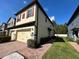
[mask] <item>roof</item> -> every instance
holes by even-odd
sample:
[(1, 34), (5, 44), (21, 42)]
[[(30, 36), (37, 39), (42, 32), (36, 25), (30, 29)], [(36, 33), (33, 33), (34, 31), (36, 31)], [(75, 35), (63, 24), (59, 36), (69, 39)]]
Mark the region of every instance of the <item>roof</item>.
[(68, 25), (72, 23), (72, 20), (73, 22), (75, 18), (78, 14), (79, 10), (79, 6), (78, 6), (72, 16), (67, 24)]
[(17, 15), (26, 10), (30, 7), (36, 3), (36, 1), (32, 1), (32, 2), (20, 10), (14, 15)]
[(7, 25), (6, 23), (2, 23), (1, 27), (2, 26), (4, 25), (2, 24)]
[(53, 23), (49, 18), (44, 10), (38, 1), (39, 0), (35, 0), (33, 1), (28, 5), (16, 13), (15, 15), (17, 15), (26, 10), (30, 7), (35, 4), (37, 4), (44, 14), (49, 20), (52, 25), (55, 25)]

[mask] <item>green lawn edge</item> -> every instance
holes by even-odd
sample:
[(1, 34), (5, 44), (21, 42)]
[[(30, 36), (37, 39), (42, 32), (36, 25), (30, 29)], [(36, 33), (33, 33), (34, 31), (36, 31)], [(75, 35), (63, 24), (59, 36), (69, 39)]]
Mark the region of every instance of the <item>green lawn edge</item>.
[(52, 43), (52, 46), (51, 47), (46, 53), (43, 57), (42, 59), (79, 59), (79, 53), (66, 41), (66, 38), (64, 38), (62, 39), (66, 42), (56, 42)]

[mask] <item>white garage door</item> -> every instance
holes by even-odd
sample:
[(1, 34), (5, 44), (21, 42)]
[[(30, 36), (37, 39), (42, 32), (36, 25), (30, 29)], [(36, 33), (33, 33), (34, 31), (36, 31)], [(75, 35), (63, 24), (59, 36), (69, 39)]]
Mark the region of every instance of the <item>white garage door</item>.
[(17, 34), (17, 40), (23, 42), (27, 43), (27, 40), (31, 38), (31, 31), (27, 31), (23, 30), (24, 31), (18, 31)]

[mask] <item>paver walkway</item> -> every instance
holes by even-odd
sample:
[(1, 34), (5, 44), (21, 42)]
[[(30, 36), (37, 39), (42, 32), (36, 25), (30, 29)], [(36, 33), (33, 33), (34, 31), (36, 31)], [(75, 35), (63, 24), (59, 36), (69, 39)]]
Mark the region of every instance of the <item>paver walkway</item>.
[(45, 44), (43, 45), (41, 46), (43, 47), (36, 49), (31, 49), (26, 47), (22, 50), (19, 50), (19, 52), (23, 55), (28, 57), (29, 58), (30, 57), (32, 59), (42, 59), (42, 57), (47, 51), (51, 46), (53, 44)]
[(69, 42), (71, 45), (72, 46), (76, 49), (75, 50), (79, 52), (79, 44), (78, 44), (75, 42)]
[(34, 49), (28, 48), (26, 44), (25, 43), (14, 41), (16, 42), (12, 42), (0, 44), (0, 58), (1, 58), (12, 53), (17, 52), (28, 58), (33, 59), (42, 59), (42, 57), (47, 51), (51, 46), (53, 44), (49, 43), (42, 45), (43, 46), (37, 49)]

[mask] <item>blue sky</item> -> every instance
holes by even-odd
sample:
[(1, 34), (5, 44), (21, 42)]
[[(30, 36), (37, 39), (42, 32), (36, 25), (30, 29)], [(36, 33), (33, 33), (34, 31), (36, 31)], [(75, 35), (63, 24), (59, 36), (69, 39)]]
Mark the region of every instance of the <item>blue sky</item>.
[[(39, 1), (43, 8), (46, 12), (48, 16), (52, 19), (53, 19), (59, 24), (63, 24), (69, 21), (70, 18), (75, 10), (79, 4), (79, 0), (39, 0)], [(22, 8), (29, 4), (32, 0), (1, 0), (0, 3), (0, 23), (5, 22), (7, 22), (8, 18), (12, 16), (14, 17), (14, 14)]]

